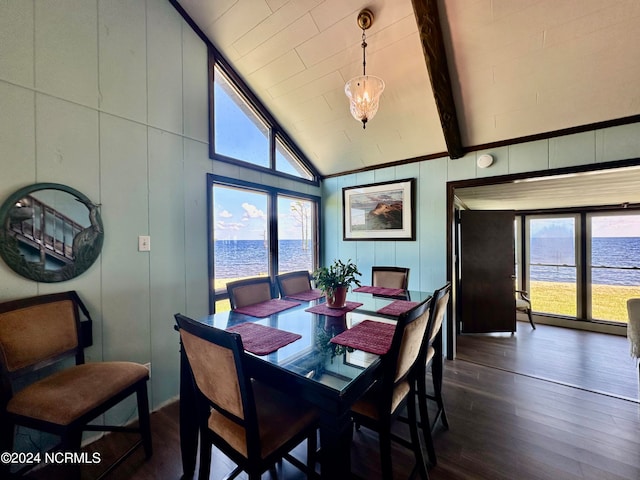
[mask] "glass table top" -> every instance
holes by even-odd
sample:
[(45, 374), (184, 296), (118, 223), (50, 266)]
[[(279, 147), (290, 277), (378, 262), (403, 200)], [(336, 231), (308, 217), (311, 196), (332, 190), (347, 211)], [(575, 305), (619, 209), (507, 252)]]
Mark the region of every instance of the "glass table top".
[(274, 366), (298, 377), (303, 381), (326, 387), (341, 394), (369, 367), (377, 365), (380, 356), (330, 343), (332, 337), (366, 319), (387, 322), (395, 322), (396, 317), (377, 313), (378, 310), (397, 300), (406, 300), (421, 302), (431, 297), (431, 292), (407, 291), (405, 295), (388, 297), (365, 293), (349, 292), (346, 300), (363, 304), (342, 316), (336, 317), (308, 312), (304, 310), (325, 302), (323, 298), (309, 302), (296, 300), (299, 305), (264, 318), (258, 318), (234, 312), (221, 312), (198, 319), (203, 323), (224, 329), (246, 322), (251, 322), (298, 334), (301, 338), (271, 353), (258, 357)]

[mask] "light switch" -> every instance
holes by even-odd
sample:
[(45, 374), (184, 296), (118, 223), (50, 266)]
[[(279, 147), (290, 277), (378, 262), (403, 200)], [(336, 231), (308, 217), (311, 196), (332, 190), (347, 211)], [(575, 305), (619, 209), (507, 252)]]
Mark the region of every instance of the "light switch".
[(139, 236), (138, 239), (138, 251), (149, 251), (151, 250), (150, 243), (150, 236)]

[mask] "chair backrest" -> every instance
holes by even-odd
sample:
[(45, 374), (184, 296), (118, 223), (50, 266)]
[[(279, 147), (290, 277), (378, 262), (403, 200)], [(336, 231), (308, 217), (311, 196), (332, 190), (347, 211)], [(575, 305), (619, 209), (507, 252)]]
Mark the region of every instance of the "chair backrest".
[[(178, 326), (181, 340), (196, 387), (200, 395), (199, 400), (205, 402), (207, 407), (212, 407), (243, 428), (247, 436), (247, 449), (259, 448), (256, 411), (251, 380), (247, 375), (244, 363), (244, 349), (240, 335), (200, 323), (180, 314), (176, 314), (175, 318)], [(208, 409), (200, 405), (200, 412), (207, 416)]]
[(87, 312), (75, 291), (43, 295), (0, 303), (0, 368), (3, 374), (11, 378), (45, 367), (70, 356), (75, 356), (77, 364), (84, 363), (84, 358), (78, 307)]
[(405, 267), (381, 266), (372, 266), (372, 286), (388, 288), (398, 288), (406, 290), (408, 287), (408, 282), (410, 269)]
[(276, 276), (276, 279), (281, 297), (295, 294), (306, 291), (311, 290), (310, 273), (305, 270), (283, 273)]
[[(379, 401), (382, 409), (393, 412), (408, 390), (409, 386), (405, 380), (411, 374), (416, 363), (419, 359), (426, 336), (431, 300), (427, 299), (408, 311), (399, 316), (394, 333), (390, 349), (383, 357), (383, 370), (381, 380), (380, 396)], [(404, 390), (400, 395), (396, 394), (396, 387), (399, 383), (405, 386)]]
[(269, 277), (256, 277), (227, 283), (227, 290), (231, 307), (234, 309), (266, 301), (274, 298), (272, 285)]
[(430, 347), (439, 333), (440, 333), (450, 296), (451, 285), (448, 281), (444, 286), (434, 292), (432, 299), (432, 307), (429, 322), (428, 343)]
[(630, 343), (630, 354), (635, 358), (640, 358), (640, 298), (632, 298), (627, 300), (628, 319), (627, 332), (627, 337)]

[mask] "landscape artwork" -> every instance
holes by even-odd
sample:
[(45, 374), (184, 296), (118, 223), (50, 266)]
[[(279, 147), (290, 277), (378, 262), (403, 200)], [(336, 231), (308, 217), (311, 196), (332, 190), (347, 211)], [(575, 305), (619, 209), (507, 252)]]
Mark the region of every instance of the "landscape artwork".
[(415, 220), (413, 194), (414, 179), (409, 179), (398, 181), (388, 182), (343, 188), (344, 228), (344, 240), (415, 240), (414, 226)]

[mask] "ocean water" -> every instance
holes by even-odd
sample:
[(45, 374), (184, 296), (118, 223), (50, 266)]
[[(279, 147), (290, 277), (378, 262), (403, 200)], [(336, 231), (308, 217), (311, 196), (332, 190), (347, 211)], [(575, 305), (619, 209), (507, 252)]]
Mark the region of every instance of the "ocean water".
[[(214, 265), (216, 278), (236, 278), (268, 274), (268, 248), (263, 240), (237, 240), (235, 241), (216, 241), (214, 247)], [(279, 271), (283, 272), (306, 269), (310, 270), (313, 265), (313, 250), (312, 243), (308, 241), (305, 249), (301, 240), (279, 240)]]
[[(640, 286), (640, 270), (629, 270), (624, 268), (640, 267), (640, 237), (622, 237), (620, 238), (594, 238), (592, 246), (592, 265), (599, 267), (624, 267), (622, 268), (592, 268), (592, 282), (598, 284)], [(263, 240), (239, 240), (235, 241), (215, 241), (215, 266), (216, 278), (235, 278), (267, 274), (268, 268), (268, 250)], [(556, 282), (576, 282), (576, 267), (563, 265), (575, 265), (573, 238), (532, 238), (531, 243), (531, 264), (551, 264), (555, 266), (531, 266), (530, 273), (532, 280)], [(312, 245), (309, 241), (305, 250), (301, 240), (281, 240), (279, 244), (280, 256), (280, 271), (292, 271), (312, 268)]]
[[(640, 237), (597, 237), (592, 239), (592, 283), (596, 284), (636, 286), (640, 285), (640, 270), (632, 270), (628, 268), (640, 267)], [(575, 246), (572, 238), (532, 238), (530, 255), (531, 261), (530, 274), (531, 280), (558, 282), (576, 282), (575, 258), (574, 251)], [(532, 264), (553, 264), (557, 266), (545, 266)], [(617, 268), (603, 268), (605, 267), (619, 267)]]

